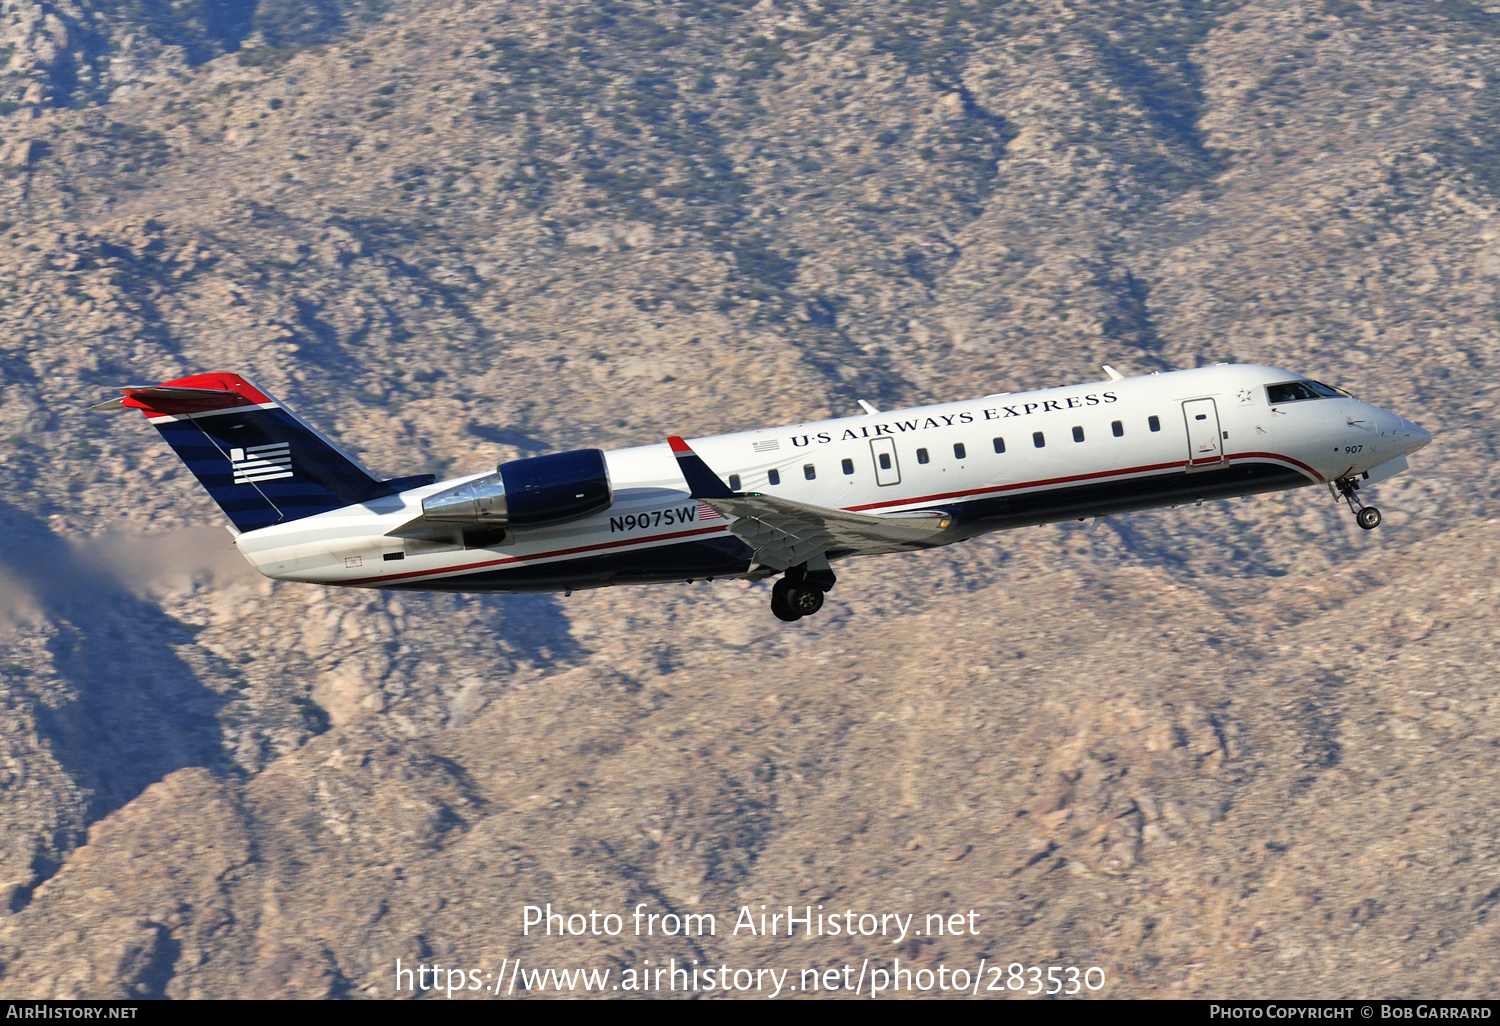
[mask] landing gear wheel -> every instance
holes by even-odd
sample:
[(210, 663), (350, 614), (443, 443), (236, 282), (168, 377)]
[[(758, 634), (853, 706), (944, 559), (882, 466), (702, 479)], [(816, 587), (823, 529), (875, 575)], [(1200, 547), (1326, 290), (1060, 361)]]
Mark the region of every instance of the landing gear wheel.
[(1356, 495), (1360, 483), (1357, 478), (1347, 477), (1329, 483), (1330, 490), (1338, 497), (1342, 497), (1354, 514), (1359, 527), (1365, 530), (1372, 530), (1381, 524), (1382, 517), (1380, 512), (1376, 507), (1364, 505)]
[(824, 594), (821, 589), (808, 585), (795, 585), (787, 590), (787, 602), (791, 609), (800, 616), (809, 616), (819, 611), (824, 603)]
[(771, 609), (774, 615), (779, 619), (786, 622), (793, 622), (800, 619), (803, 614), (795, 609), (789, 601), (789, 594), (792, 589), (791, 583), (783, 578), (779, 580), (772, 587)]

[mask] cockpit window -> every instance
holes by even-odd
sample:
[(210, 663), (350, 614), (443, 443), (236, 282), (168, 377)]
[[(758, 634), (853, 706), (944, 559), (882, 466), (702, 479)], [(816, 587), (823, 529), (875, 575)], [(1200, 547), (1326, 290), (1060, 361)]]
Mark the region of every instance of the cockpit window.
[(1267, 385), (1268, 404), (1274, 406), (1298, 401), (1339, 397), (1343, 394), (1331, 387), (1311, 379)]

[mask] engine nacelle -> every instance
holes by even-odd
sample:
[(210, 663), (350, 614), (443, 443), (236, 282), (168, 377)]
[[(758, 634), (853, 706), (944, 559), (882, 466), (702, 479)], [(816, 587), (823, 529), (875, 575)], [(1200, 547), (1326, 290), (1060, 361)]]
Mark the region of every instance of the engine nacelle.
[(497, 472), (423, 499), (423, 517), (432, 522), (517, 529), (541, 527), (568, 522), (602, 512), (612, 504), (612, 490), (603, 451), (596, 449), (583, 449), (517, 460), (499, 465)]

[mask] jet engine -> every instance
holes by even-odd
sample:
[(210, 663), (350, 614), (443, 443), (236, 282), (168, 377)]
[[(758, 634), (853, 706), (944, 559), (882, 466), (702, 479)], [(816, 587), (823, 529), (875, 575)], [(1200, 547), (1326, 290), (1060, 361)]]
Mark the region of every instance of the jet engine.
[(422, 503), (425, 520), (456, 525), (518, 529), (542, 527), (569, 522), (601, 512), (612, 504), (612, 490), (603, 451), (596, 449), (582, 449), (511, 461), (498, 466), (497, 472), (425, 498)]

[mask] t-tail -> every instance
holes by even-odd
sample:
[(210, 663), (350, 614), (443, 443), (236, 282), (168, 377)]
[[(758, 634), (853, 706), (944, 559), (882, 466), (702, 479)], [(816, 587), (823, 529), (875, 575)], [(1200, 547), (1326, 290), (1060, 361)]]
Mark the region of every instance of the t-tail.
[(142, 410), (239, 531), (250, 531), (362, 503), (434, 481), (433, 475), (382, 481), (263, 390), (237, 374), (215, 373), (190, 376), (159, 385), (121, 387), (122, 397), (97, 405), (91, 409), (133, 408)]

